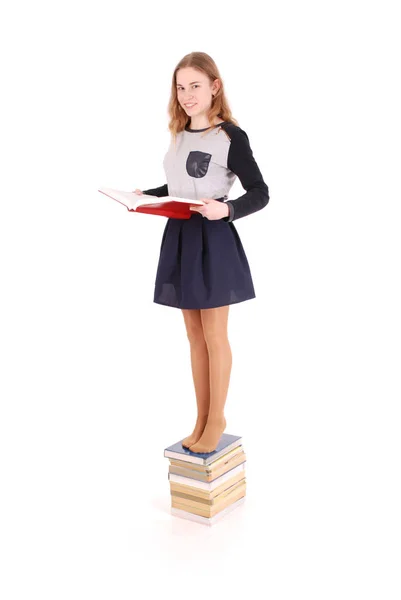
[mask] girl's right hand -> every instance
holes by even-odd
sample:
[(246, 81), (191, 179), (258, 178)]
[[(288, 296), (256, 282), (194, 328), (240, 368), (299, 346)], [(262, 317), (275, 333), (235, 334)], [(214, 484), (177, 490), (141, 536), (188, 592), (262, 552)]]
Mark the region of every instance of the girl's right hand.
[(139, 189), (135, 189), (134, 192), (135, 193), (139, 195), (141, 195), (144, 193)]

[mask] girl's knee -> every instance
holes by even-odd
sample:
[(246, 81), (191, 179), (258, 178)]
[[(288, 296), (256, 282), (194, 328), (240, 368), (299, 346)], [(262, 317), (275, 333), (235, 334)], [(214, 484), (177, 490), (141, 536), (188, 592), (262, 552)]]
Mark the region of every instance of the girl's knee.
[(200, 310), (194, 309), (182, 309), (188, 339), (192, 343), (204, 343), (204, 336), (202, 323), (200, 314)]

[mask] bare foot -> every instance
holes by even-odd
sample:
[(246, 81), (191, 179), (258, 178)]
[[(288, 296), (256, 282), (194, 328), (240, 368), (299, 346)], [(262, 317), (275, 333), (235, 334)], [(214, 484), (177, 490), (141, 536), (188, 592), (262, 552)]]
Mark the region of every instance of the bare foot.
[(208, 415), (204, 416), (198, 416), (194, 430), (191, 435), (187, 437), (182, 441), (182, 445), (187, 448), (196, 443), (201, 437), (205, 427), (207, 421)]
[(208, 419), (204, 430), (198, 442), (193, 445), (191, 445), (189, 449), (193, 452), (198, 453), (208, 453), (214, 451), (216, 448), (223, 432), (224, 432), (226, 425), (226, 420), (224, 416), (222, 417)]

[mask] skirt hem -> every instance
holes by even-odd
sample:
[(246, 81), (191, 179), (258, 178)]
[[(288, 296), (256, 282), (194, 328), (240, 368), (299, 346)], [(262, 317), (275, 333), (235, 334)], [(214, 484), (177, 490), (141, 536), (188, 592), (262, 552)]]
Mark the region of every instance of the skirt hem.
[(200, 307), (200, 306), (195, 307), (191, 306), (190, 307), (167, 303), (153, 299), (153, 303), (174, 308), (190, 310), (197, 310), (202, 309), (204, 310), (214, 308), (218, 308), (224, 306), (229, 306), (233, 304), (237, 304), (246, 301), (251, 300), (256, 298), (256, 295), (254, 295), (249, 297), (238, 300), (225, 304), (221, 304), (205, 306)]

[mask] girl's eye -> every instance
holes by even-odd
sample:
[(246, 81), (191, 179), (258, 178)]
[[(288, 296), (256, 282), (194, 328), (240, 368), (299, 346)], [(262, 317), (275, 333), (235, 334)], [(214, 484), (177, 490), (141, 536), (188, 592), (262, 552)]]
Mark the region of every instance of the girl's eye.
[[(191, 87), (199, 87), (199, 85), (197, 84), (195, 84)], [(183, 88), (181, 87), (177, 88), (180, 90), (178, 91), (182, 91)]]

